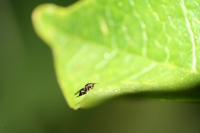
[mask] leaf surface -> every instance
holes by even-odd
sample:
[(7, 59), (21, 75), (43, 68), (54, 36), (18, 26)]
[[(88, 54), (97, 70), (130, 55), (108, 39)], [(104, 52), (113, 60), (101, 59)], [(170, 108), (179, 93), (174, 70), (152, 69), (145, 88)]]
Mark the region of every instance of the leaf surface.
[[(200, 29), (200, 22), (199, 18), (200, 10), (199, 6), (200, 1), (188, 0), (162, 0), (158, 1), (148, 0), (143, 1), (139, 0), (88, 0), (86, 1), (80, 1), (69, 7), (61, 7), (51, 4), (40, 5), (34, 11), (32, 17), (34, 27), (38, 35), (51, 47), (53, 54), (57, 77), (63, 93), (70, 107), (76, 109), (80, 107), (90, 107), (110, 98), (125, 94), (134, 94), (146, 92), (155, 93), (153, 97), (163, 99), (188, 100), (200, 100), (200, 96), (194, 97), (187, 95), (177, 94), (171, 98), (171, 92), (182, 92), (190, 89), (194, 86), (200, 84), (200, 41), (199, 37)], [(85, 95), (77, 97), (74, 94), (88, 83), (99, 83)], [(157, 92), (167, 92), (160, 96), (156, 96)]]

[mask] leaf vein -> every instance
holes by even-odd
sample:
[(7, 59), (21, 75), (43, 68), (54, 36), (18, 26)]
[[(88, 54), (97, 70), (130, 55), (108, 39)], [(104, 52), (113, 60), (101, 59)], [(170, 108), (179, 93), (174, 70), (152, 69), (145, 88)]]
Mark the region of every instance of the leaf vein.
[(196, 47), (194, 38), (194, 34), (192, 30), (191, 25), (188, 18), (187, 13), (188, 11), (185, 5), (184, 0), (182, 0), (181, 4), (181, 8), (182, 8), (185, 19), (186, 26), (188, 30), (190, 37), (190, 38), (192, 45), (192, 67), (193, 71), (196, 71)]
[(144, 74), (153, 69), (156, 65), (156, 63), (153, 63), (147, 67), (139, 72), (131, 76), (130, 79), (131, 80), (135, 79)]
[(140, 24), (142, 31), (142, 36), (143, 40), (142, 45), (143, 46), (142, 49), (142, 54), (145, 58), (147, 55), (147, 44), (148, 38), (146, 30), (146, 26), (141, 17), (137, 12), (134, 12), (135, 17), (137, 18)]

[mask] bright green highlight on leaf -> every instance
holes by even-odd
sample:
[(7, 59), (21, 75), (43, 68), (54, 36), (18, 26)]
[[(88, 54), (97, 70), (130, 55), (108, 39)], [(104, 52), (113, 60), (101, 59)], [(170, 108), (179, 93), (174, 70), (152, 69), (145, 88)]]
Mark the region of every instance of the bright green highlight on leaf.
[[(158, 1), (150, 0), (88, 0), (78, 2), (71, 6), (65, 8), (50, 4), (42, 5), (36, 8), (33, 13), (32, 18), (34, 27), (37, 33), (51, 48), (53, 53), (57, 77), (63, 93), (70, 107), (75, 109), (81, 107), (90, 107), (107, 99), (124, 94), (134, 94), (146, 92), (155, 93), (154, 98), (158, 97), (162, 99), (189, 100), (200, 100), (200, 96), (194, 98), (190, 95), (184, 95), (170, 96), (168, 92), (174, 92), (188, 90), (192, 87), (200, 83), (200, 19), (200, 0), (162, 0)], [(88, 83), (101, 83), (95, 85), (94, 89), (89, 91), (87, 94), (80, 97), (74, 95), (78, 90), (84, 87)], [(155, 96), (157, 92), (166, 92), (161, 97)]]

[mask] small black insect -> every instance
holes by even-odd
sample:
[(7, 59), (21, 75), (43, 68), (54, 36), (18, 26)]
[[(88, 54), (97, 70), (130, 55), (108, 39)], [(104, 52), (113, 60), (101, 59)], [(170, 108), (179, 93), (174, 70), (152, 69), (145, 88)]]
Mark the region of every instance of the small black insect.
[(84, 95), (91, 89), (93, 89), (94, 85), (98, 83), (89, 83), (85, 85), (85, 87), (76, 92), (75, 95), (79, 94), (78, 95), (77, 97)]

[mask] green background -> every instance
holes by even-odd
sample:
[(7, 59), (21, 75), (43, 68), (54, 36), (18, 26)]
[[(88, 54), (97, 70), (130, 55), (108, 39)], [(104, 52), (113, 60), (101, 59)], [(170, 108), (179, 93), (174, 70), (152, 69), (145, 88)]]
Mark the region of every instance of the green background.
[(135, 132), (140, 133), (170, 133), (175, 133), (179, 132), (184, 133), (200, 133), (200, 103), (150, 100), (119, 98), (90, 109), (82, 109), (74, 111), (75, 110), (69, 108), (63, 96), (56, 80), (51, 51), (49, 47), (37, 36), (32, 27), (31, 16), (33, 9), (40, 4), (47, 3), (54, 3), (61, 6), (66, 6), (73, 3), (75, 1), (63, 0), (50, 0), (52, 1), (38, 0), (31, 1), (23, 0), (1, 0), (0, 3), (0, 133), (19, 133), (23, 132), (30, 133), (61, 133), (65, 132), (72, 133), (92, 133), (109, 132), (122, 133), (120, 132), (129, 133)]

